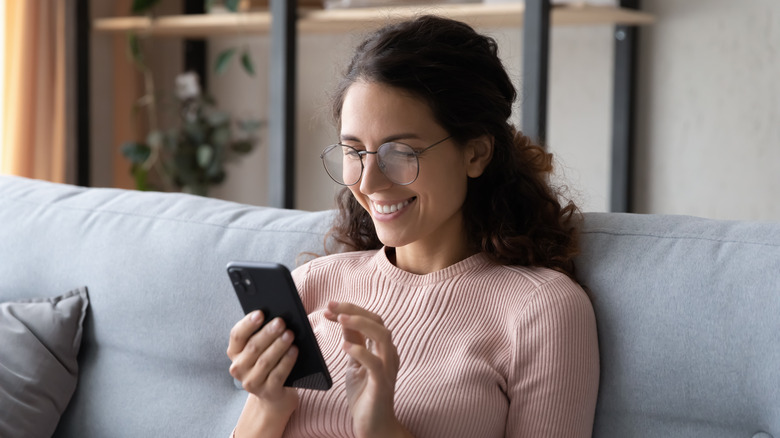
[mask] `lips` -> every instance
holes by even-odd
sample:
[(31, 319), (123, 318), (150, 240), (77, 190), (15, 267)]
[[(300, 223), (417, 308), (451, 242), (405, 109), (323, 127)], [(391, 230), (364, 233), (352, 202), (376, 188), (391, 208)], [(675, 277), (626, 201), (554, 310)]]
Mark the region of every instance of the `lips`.
[(390, 214), (395, 213), (401, 210), (407, 206), (417, 198), (413, 197), (411, 198), (400, 202), (394, 203), (378, 203), (374, 201), (371, 201), (373, 209), (376, 213), (383, 214)]

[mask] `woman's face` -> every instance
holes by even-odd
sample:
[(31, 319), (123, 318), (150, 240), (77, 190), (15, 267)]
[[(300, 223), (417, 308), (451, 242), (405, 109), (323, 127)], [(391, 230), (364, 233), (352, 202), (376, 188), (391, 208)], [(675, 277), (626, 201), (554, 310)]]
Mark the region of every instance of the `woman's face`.
[[(356, 199), (371, 215), (379, 238), (385, 246), (400, 248), (409, 246), (428, 253), (445, 249), (453, 244), (460, 246), (466, 243), (461, 209), (466, 196), (468, 173), (467, 156), (451, 138), (419, 155), (419, 176), (410, 185), (398, 185), (389, 180), (378, 167), (376, 155), (364, 155), (364, 171), (358, 183), (349, 187)], [(398, 89), (381, 84), (358, 81), (347, 90), (342, 108), (340, 142), (360, 150), (375, 151), (384, 143), (392, 141), (402, 142), (419, 151), (447, 137), (449, 133), (435, 121), (432, 111), (426, 103)]]

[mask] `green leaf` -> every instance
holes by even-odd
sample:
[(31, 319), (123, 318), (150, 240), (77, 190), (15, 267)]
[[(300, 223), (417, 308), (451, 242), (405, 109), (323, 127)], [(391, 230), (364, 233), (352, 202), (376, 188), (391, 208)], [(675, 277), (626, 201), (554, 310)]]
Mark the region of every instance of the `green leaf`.
[(184, 138), (182, 139), (182, 143), (200, 144), (205, 141), (206, 133), (201, 125), (196, 122), (194, 123), (188, 123), (184, 124), (183, 129)]
[(218, 147), (223, 147), (230, 141), (231, 133), (229, 126), (223, 126), (213, 130), (210, 137), (212, 143)]
[(143, 143), (133, 142), (125, 142), (121, 147), (121, 151), (123, 155), (128, 159), (135, 165), (144, 163), (149, 157), (151, 153), (151, 148), (147, 145)]
[(231, 150), (235, 152), (240, 154), (244, 154), (248, 153), (252, 150), (254, 145), (251, 141), (247, 140), (240, 140), (233, 142), (230, 146)]
[(217, 74), (223, 74), (226, 70), (228, 66), (230, 61), (235, 53), (236, 49), (232, 48), (220, 52), (216, 59), (215, 70)]
[(262, 128), (265, 124), (264, 120), (256, 119), (244, 119), (237, 121), (237, 125), (239, 129), (248, 132), (254, 132)]
[(241, 54), (241, 63), (244, 69), (248, 75), (253, 76), (255, 75), (255, 71), (253, 61), (247, 49)]
[(137, 14), (141, 14), (146, 12), (151, 9), (161, 1), (159, 0), (133, 0), (131, 8), (132, 13)]
[(223, 168), (222, 163), (215, 160), (206, 170), (205, 175), (206, 181), (211, 184), (218, 184), (224, 181), (226, 174)]
[(226, 178), (226, 172), (223, 170), (216, 170), (213, 172), (209, 172), (208, 175), (208, 183), (213, 184), (219, 184), (223, 182)]
[(240, 0), (225, 0), (224, 4), (227, 9), (233, 12), (237, 12), (240, 2)]
[(214, 150), (211, 145), (207, 144), (203, 144), (198, 147), (197, 152), (197, 162), (200, 168), (205, 169), (209, 167), (212, 162), (214, 155)]
[(229, 125), (230, 121), (230, 115), (223, 111), (213, 111), (207, 114), (206, 119), (209, 125), (213, 127), (217, 127), (227, 125)]
[(171, 171), (179, 185), (190, 185), (198, 181), (198, 177), (195, 169), (193, 168), (194, 164), (191, 156), (180, 154), (174, 155)]
[(141, 45), (139, 36), (135, 33), (127, 33), (127, 44), (129, 55), (131, 59), (136, 65), (140, 67), (144, 66), (143, 54), (141, 49)]

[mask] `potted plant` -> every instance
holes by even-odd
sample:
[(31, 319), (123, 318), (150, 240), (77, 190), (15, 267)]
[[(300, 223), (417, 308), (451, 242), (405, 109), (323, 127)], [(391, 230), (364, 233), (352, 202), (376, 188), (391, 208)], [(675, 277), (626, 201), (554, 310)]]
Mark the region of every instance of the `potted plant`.
[(207, 196), (211, 186), (221, 183), (226, 178), (225, 164), (230, 160), (250, 152), (258, 140), (257, 133), (263, 123), (257, 120), (238, 120), (234, 122), (228, 113), (218, 110), (214, 100), (201, 92), (197, 75), (191, 71), (177, 76), (174, 108), (178, 113), (176, 126), (168, 129), (152, 128), (144, 141), (130, 141), (122, 144), (122, 153), (131, 163), (131, 170), (138, 190), (160, 189), (160, 184), (166, 189), (175, 189), (198, 195)]
[[(144, 141), (129, 141), (122, 145), (122, 153), (130, 162), (136, 188), (140, 190), (179, 190), (199, 195), (207, 196), (211, 186), (221, 183), (226, 177), (225, 164), (230, 160), (250, 152), (258, 140), (257, 132), (263, 125), (262, 121), (251, 119), (234, 121), (228, 113), (218, 110), (215, 99), (202, 92), (197, 74), (190, 72), (177, 75), (173, 100), (156, 91), (152, 72), (145, 60), (140, 37), (132, 32), (128, 37), (128, 52), (135, 66), (143, 74), (145, 93), (135, 104), (136, 113), (141, 110), (147, 112), (149, 131)], [(132, 13), (153, 15), (153, 10), (160, 0), (133, 0)], [(176, 124), (168, 128), (159, 128), (158, 109), (175, 111)], [(216, 73), (222, 73), (237, 49), (229, 49), (219, 54), (215, 68)], [(205, 0), (208, 8), (220, 3), (231, 11), (236, 11), (238, 0)], [(247, 73), (253, 76), (254, 68), (247, 49), (241, 55), (241, 64)]]

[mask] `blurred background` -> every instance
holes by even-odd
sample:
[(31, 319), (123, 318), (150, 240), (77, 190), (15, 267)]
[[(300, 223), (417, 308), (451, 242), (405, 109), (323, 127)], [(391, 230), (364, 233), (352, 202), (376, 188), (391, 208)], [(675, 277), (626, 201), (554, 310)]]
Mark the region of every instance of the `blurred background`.
[[(635, 131), (635, 155), (631, 166), (633, 212), (680, 214), (726, 219), (780, 220), (780, 88), (780, 2), (773, 0), (642, 0), (640, 10), (653, 16), (653, 22), (638, 27)], [(144, 36), (140, 31), (134, 44), (125, 30), (95, 29), (97, 21), (132, 16), (134, 0), (0, 0), (4, 25), (0, 45), (1, 119), (0, 172), (77, 184), (77, 135), (79, 110), (75, 73), (79, 51), (77, 35), (84, 25), (76, 19), (80, 7), (88, 10), (89, 117), (86, 125), (89, 133), (89, 186), (136, 188), (140, 179), (122, 145), (167, 141), (162, 137), (150, 140), (150, 132), (180, 130), (190, 101), (177, 94), (177, 79), (189, 69), (185, 64), (186, 38), (179, 36)], [(568, 186), (572, 195), (585, 211), (609, 211), (609, 192), (615, 26), (609, 23), (554, 25), (551, 29), (547, 145), (558, 161), (557, 181)], [(213, 107), (232, 121), (231, 135), (235, 136), (240, 120), (257, 122), (250, 150), (238, 153), (218, 170), (219, 182), (208, 189), (208, 196), (257, 205), (268, 205), (268, 149), (269, 91), (270, 35), (251, 29), (252, 23), (196, 38), (204, 42), (207, 70), (196, 91), (213, 98)], [(316, 210), (332, 208), (336, 188), (321, 169), (320, 151), (338, 138), (329, 113), (329, 95), (355, 44), (373, 27), (373, 23), (357, 22), (326, 31), (299, 29), (297, 46), (295, 173), (295, 209)], [(522, 25), (497, 25), (475, 18), (473, 24), (499, 41), (500, 54), (520, 90), (522, 86)], [(320, 14), (371, 5), (357, 3), (302, 1), (300, 7)], [(244, 12), (230, 12), (231, 2), (212, 2), (210, 14), (239, 14), (237, 19), (263, 10), (263, 2), (244, 2)], [(182, 0), (160, 0), (153, 8), (154, 17), (179, 16), (185, 12)], [(215, 155), (199, 148), (195, 163), (206, 163)], [(153, 84), (154, 119), (149, 117), (149, 83)], [(522, 111), (519, 100), (512, 120), (519, 126)], [(423, 11), (436, 13), (441, 4), (421, 5)], [(177, 190), (183, 187), (158, 183), (151, 188)], [(392, 16), (392, 9), (385, 9), (371, 22)], [(597, 1), (598, 6), (611, 7), (615, 2)]]

